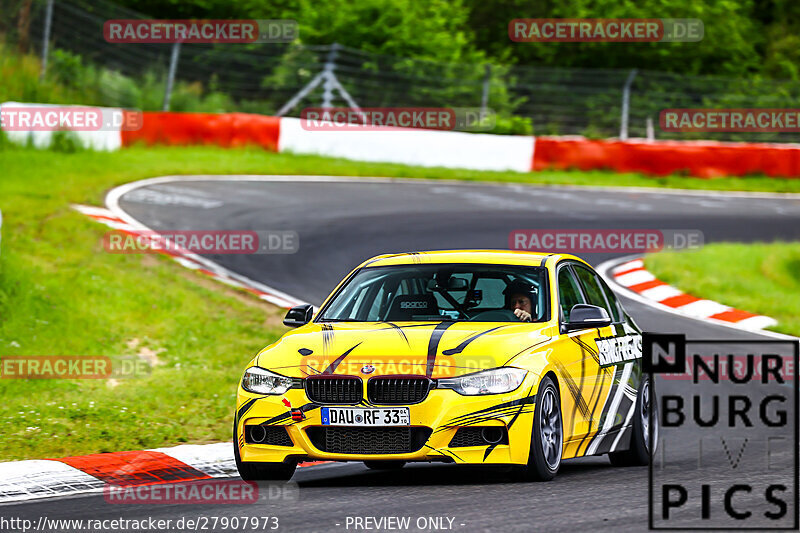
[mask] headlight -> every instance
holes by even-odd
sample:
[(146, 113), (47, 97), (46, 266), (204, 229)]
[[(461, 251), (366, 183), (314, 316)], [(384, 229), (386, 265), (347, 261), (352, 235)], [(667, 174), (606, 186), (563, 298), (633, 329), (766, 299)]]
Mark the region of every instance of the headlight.
[(289, 388), (302, 388), (302, 380), (298, 378), (291, 378), (279, 375), (259, 367), (252, 367), (247, 369), (242, 379), (242, 387), (249, 392), (261, 394), (271, 394), (275, 395), (284, 394)]
[(518, 388), (525, 378), (527, 371), (519, 368), (505, 367), (466, 375), (454, 378), (438, 379), (438, 388), (446, 388), (454, 390), (463, 395), (478, 395), (497, 394), (510, 392)]

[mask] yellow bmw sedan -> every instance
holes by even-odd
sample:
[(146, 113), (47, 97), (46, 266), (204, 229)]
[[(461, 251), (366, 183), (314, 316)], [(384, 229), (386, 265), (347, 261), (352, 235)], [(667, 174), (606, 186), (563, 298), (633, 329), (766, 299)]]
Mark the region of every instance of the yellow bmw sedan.
[(654, 405), (650, 382), (641, 365), (641, 332), (601, 277), (585, 261), (571, 255), (504, 251), (466, 250), (381, 255), (361, 263), (335, 289), (315, 314), (310, 304), (290, 309), (283, 323), (296, 328), (259, 352), (247, 366), (238, 390), (234, 424), (234, 451), (239, 474), (245, 480), (290, 479), (299, 460), (362, 461), (372, 469), (394, 469), (413, 461), (508, 466), (516, 479), (551, 480), (564, 459), (608, 453), (613, 464), (647, 464), (652, 454), (648, 448)]

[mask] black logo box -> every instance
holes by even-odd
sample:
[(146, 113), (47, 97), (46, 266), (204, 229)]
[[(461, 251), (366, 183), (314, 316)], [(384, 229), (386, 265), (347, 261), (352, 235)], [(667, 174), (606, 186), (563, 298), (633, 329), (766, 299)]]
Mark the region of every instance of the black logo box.
[[(685, 374), (687, 365), (686, 344), (710, 345), (714, 344), (733, 345), (740, 344), (770, 346), (783, 345), (792, 346), (794, 363), (793, 395), (794, 399), (794, 505), (794, 524), (790, 527), (768, 528), (773, 531), (797, 531), (800, 526), (800, 505), (798, 489), (800, 485), (800, 425), (798, 425), (800, 382), (798, 378), (800, 373), (800, 341), (786, 340), (732, 340), (728, 339), (710, 340), (687, 340), (683, 334), (662, 334), (642, 332), (642, 357), (643, 371), (649, 375), (651, 383), (655, 383), (653, 374), (666, 373)], [(649, 461), (648, 498), (649, 530), (682, 531), (731, 531), (731, 527), (655, 527), (653, 509), (653, 459)], [(766, 527), (740, 527), (735, 529), (745, 531), (749, 530), (764, 531)], [(649, 435), (649, 449), (653, 450), (653, 431)], [(653, 409), (649, 414), (650, 419), (649, 424), (653, 428)], [(653, 359), (657, 353), (658, 361)], [(653, 395), (655, 387), (650, 391)]]

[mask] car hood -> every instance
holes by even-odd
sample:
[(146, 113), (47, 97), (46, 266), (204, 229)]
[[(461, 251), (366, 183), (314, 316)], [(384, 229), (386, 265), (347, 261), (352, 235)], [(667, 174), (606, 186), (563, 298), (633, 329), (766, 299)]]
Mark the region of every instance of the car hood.
[(253, 364), (290, 377), (303, 377), (316, 374), (357, 375), (364, 377), (383, 375), (426, 375), (433, 378), (461, 375), (480, 370), (504, 366), (510, 359), (548, 340), (557, 333), (554, 327), (545, 323), (536, 323), (414, 322), (392, 323), (382, 322), (334, 323), (312, 323), (286, 334), (276, 343), (266, 348), (253, 360)]

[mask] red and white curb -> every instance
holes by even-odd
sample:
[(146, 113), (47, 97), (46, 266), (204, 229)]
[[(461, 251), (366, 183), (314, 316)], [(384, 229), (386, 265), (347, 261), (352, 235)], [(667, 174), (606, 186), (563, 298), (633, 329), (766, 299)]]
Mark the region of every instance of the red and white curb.
[(645, 269), (643, 259), (625, 260), (619, 264), (606, 268), (606, 277), (616, 285), (639, 296), (640, 298), (691, 318), (726, 324), (743, 330), (758, 331), (777, 324), (775, 319), (741, 310), (711, 300), (699, 298), (688, 294), (656, 278), (652, 273)]
[[(245, 290), (270, 303), (284, 308), (288, 308), (305, 303), (287, 294), (235, 273), (208, 259), (177, 247), (171, 246), (167, 249), (159, 250), (157, 252), (171, 257), (183, 266), (201, 273), (228, 285)], [(153, 231), (133, 219), (126, 220), (105, 208), (82, 205), (72, 205), (74, 209), (109, 227), (130, 235), (152, 235)]]
[(34, 460), (0, 463), (0, 502), (9, 502), (57, 496), (61, 497), (102, 491), (106, 483), (151, 484), (236, 476), (237, 472), (230, 442), (208, 445), (188, 445), (150, 450), (98, 454), (57, 459)]
[[(138, 485), (151, 485), (238, 476), (230, 442), (202, 445), (187, 445), (149, 450), (107, 453), (56, 459), (30, 460), (0, 463), (0, 503), (101, 492), (107, 484)], [(157, 251), (172, 258), (184, 267), (197, 271), (225, 284), (248, 291), (263, 300), (287, 309), (305, 303), (289, 295), (229, 270), (216, 263), (191, 252), (173, 246)], [(120, 216), (106, 208), (82, 205), (72, 205), (75, 210), (115, 230), (132, 235), (152, 235), (153, 231), (126, 214)], [(300, 463), (300, 468), (326, 463), (322, 462)]]
[[(231, 442), (202, 445), (186, 445), (148, 450), (95, 454), (57, 459), (30, 460), (0, 463), (0, 503), (5, 503), (52, 497), (60, 497), (102, 492), (106, 485), (127, 486), (137, 486), (196, 481), (218, 478), (238, 477)], [(327, 461), (300, 463), (299, 467), (317, 466)]]
[[(202, 445), (186, 445), (148, 450), (97, 454), (56, 459), (30, 460), (0, 463), (0, 503), (101, 492), (107, 484), (132, 486), (182, 482), (238, 476), (230, 442)], [(157, 251), (170, 257), (185, 267), (197, 271), (225, 284), (248, 291), (263, 300), (287, 309), (305, 303), (287, 294), (231, 271), (212, 261), (178, 247), (171, 247)], [(152, 235), (152, 230), (124, 213), (117, 214), (112, 210), (96, 206), (72, 205), (75, 210), (115, 230), (132, 235)], [(327, 461), (301, 463), (299, 467), (306, 467), (327, 463)]]

